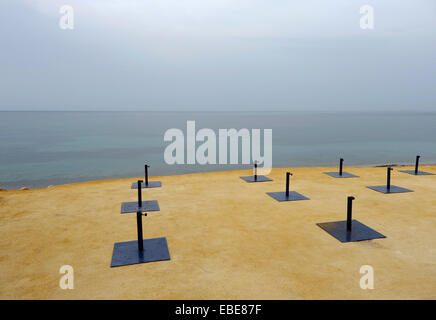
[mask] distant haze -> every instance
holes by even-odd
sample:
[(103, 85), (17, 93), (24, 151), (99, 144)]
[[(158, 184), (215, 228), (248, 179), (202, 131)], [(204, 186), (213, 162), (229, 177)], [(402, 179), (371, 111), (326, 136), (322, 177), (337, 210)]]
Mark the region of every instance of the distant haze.
[[(436, 0), (399, 1), (326, 0), (143, 0), (61, 0), (3, 0), (0, 4), (0, 110), (200, 110), (204, 111), (245, 110), (393, 110), (436, 111)], [(375, 29), (360, 30), (360, 7), (366, 4), (373, 5), (375, 12)], [(59, 29), (60, 7), (66, 3), (74, 8), (74, 30)]]

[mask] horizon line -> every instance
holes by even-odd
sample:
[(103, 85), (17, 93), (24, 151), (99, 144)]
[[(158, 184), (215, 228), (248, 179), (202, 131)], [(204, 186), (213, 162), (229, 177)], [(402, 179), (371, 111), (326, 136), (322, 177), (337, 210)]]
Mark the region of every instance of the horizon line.
[(360, 112), (379, 113), (383, 112), (408, 113), (414, 113), (418, 112), (425, 113), (436, 113), (436, 109), (434, 110), (421, 109), (415, 110), (407, 110), (403, 109), (397, 110), (388, 109), (370, 110), (347, 110), (343, 109), (323, 110), (318, 109), (308, 110), (299, 109), (291, 110), (195, 110), (130, 110), (105, 110), (107, 109), (97, 110), (53, 110), (47, 109), (49, 110), (0, 110), (0, 112), (163, 112), (178, 112), (182, 113), (187, 112), (203, 112), (207, 113), (228, 112), (236, 113), (237, 112), (253, 113), (258, 112), (266, 113), (277, 112), (321, 112), (325, 113), (336, 112), (340, 112), (353, 113)]

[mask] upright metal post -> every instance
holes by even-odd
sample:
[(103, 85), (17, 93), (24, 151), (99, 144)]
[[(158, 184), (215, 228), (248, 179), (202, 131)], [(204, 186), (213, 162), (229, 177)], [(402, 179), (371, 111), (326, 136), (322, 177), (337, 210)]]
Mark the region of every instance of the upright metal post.
[(391, 172), (394, 169), (390, 167), (388, 167), (387, 170), (387, 189), (390, 190)]
[(149, 167), (146, 163), (145, 165), (145, 185), (148, 186), (148, 167)]
[(290, 179), (290, 175), (292, 175), (292, 173), (288, 172), (287, 171), (286, 178), (286, 197), (289, 197), (289, 191)]
[(416, 156), (415, 171), (415, 175), (419, 174), (418, 173), (419, 160), (420, 156), (418, 155)]
[(254, 166), (254, 180), (257, 181), (257, 161), (255, 161)]
[(339, 174), (341, 176), (342, 176), (343, 170), (343, 165), (344, 159), (342, 158), (340, 158)]
[(142, 208), (142, 182), (143, 182), (142, 180), (138, 180), (137, 182), (138, 188), (138, 208)]
[(352, 226), (352, 202), (355, 198), (353, 196), (349, 196), (347, 199), (347, 232), (351, 232)]
[(138, 249), (139, 251), (143, 251), (143, 238), (142, 221), (142, 213), (141, 211), (137, 211), (137, 226), (138, 244)]

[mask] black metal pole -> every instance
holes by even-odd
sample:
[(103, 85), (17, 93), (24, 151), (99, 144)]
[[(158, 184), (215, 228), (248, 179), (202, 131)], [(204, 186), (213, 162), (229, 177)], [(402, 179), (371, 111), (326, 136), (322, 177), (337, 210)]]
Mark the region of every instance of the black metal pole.
[(391, 172), (394, 169), (390, 167), (388, 167), (387, 170), (387, 189), (390, 190)]
[(139, 251), (143, 251), (143, 239), (142, 222), (142, 213), (141, 211), (137, 211), (137, 226), (138, 244), (138, 249)]
[(148, 167), (149, 167), (146, 163), (145, 165), (145, 186), (148, 186)]
[(286, 178), (286, 197), (289, 197), (289, 191), (290, 179), (290, 175), (292, 175), (292, 173), (288, 172), (287, 171)]
[(355, 198), (353, 196), (349, 196), (347, 199), (347, 231), (350, 232), (351, 232), (352, 228), (352, 202)]
[(254, 166), (254, 179), (256, 182), (257, 178), (257, 161), (255, 161)]
[(343, 165), (344, 159), (342, 158), (340, 158), (339, 174), (341, 176), (342, 176), (343, 170)]
[(142, 182), (143, 182), (142, 180), (138, 180), (137, 182), (138, 190), (138, 208), (142, 208)]
[(419, 160), (420, 156), (418, 155), (416, 156), (415, 171), (415, 175), (419, 174), (418, 173)]

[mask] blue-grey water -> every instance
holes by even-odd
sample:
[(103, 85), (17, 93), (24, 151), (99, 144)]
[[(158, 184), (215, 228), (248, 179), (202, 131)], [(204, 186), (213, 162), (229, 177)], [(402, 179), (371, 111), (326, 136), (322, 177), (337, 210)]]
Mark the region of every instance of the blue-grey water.
[(0, 188), (41, 187), (90, 180), (142, 176), (144, 162), (151, 164), (150, 175), (167, 175), (207, 171), (250, 168), (250, 165), (167, 165), (164, 161), (164, 150), (169, 143), (163, 140), (165, 131), (170, 128), (178, 128), (186, 132), (186, 120), (196, 120), (196, 130), (203, 128), (219, 129), (242, 128), (273, 129), (272, 163), (274, 167), (315, 166), (337, 165), (339, 157), (345, 158), (345, 165), (413, 164), (416, 154), (422, 155), (421, 163), (436, 163), (436, 113), (327, 113), (305, 112), (90, 112), (0, 112)]

